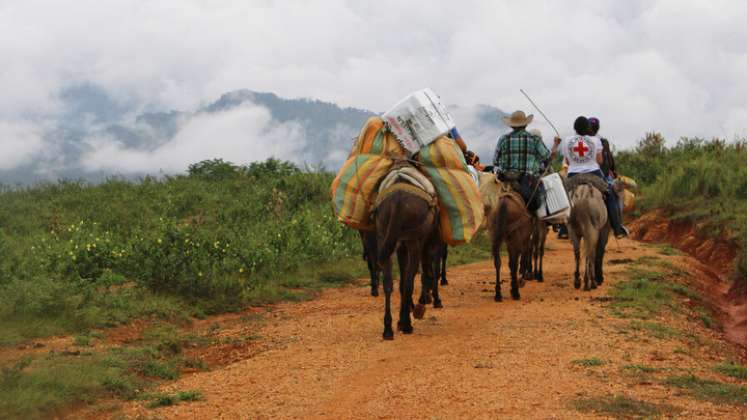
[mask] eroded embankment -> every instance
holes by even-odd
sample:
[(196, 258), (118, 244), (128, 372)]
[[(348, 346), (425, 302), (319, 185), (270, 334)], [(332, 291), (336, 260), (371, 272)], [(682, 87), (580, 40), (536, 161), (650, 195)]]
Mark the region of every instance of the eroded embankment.
[(673, 247), (694, 257), (702, 264), (701, 269), (709, 275), (700, 279), (699, 289), (709, 301), (714, 311), (719, 314), (726, 338), (747, 348), (747, 289), (734, 287), (735, 282), (731, 281), (734, 275), (738, 247), (731, 239), (724, 237), (715, 238), (702, 234), (703, 230), (699, 224), (686, 221), (673, 221), (668, 219), (662, 211), (652, 211), (630, 223), (634, 239), (645, 242), (660, 243), (668, 243)]

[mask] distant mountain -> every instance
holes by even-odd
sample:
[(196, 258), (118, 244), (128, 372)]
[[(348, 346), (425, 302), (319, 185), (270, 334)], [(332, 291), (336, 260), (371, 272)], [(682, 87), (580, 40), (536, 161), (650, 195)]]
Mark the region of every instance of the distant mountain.
[[(248, 105), (257, 105), (269, 110), (273, 124), (291, 124), (302, 132), (302, 140), (291, 156), (277, 156), (278, 158), (336, 169), (348, 154), (353, 136), (357, 136), (362, 124), (375, 112), (354, 108), (342, 108), (335, 104), (311, 99), (286, 99), (270, 93), (241, 90), (226, 93), (213, 102), (192, 111), (169, 110), (137, 113), (135, 104), (121, 103), (112, 99), (101, 89), (88, 85), (68, 89), (59, 96), (66, 110), (53, 127), (45, 132), (45, 150), (30, 164), (0, 172), (0, 184), (29, 183), (60, 178), (81, 178), (95, 181), (114, 174), (106, 171), (92, 169), (81, 160), (94, 148), (94, 143), (108, 142), (117, 145), (119, 152), (148, 153), (172, 142), (184, 126), (196, 118), (217, 115)], [(490, 105), (449, 106), (461, 133), (472, 149), (484, 156), (482, 161), (489, 161), (498, 134), (506, 130), (500, 117), (506, 114)], [(128, 172), (127, 176), (158, 174), (158, 168)], [(237, 163), (246, 163), (252, 156), (222, 156)], [(217, 156), (203, 156), (207, 159)]]

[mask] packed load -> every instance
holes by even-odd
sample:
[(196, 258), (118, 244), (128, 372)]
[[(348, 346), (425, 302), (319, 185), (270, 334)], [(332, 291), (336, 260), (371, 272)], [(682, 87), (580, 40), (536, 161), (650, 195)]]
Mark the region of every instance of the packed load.
[(564, 183), (561, 177), (558, 173), (553, 173), (546, 176), (542, 177), (540, 181), (545, 191), (545, 196), (542, 204), (536, 212), (537, 217), (542, 220), (550, 221), (558, 223), (564, 223), (570, 215), (571, 206)]
[(464, 244), (472, 239), (483, 220), (483, 206), (477, 185), (469, 171), (462, 152), (453, 140), (445, 136), (454, 126), (450, 116), (436, 95), (428, 88), (409, 96), (381, 117), (371, 117), (365, 124), (353, 147), (352, 151), (333, 181), (331, 189), (334, 211), (339, 221), (350, 227), (361, 230), (370, 230), (374, 228), (371, 212), (374, 207), (381, 182), (393, 168), (396, 162), (406, 159), (416, 162), (419, 169), (433, 185), (438, 199), (440, 231), (443, 240), (450, 245)]
[(613, 186), (615, 190), (622, 199), (620, 200), (621, 210), (625, 213), (629, 212), (635, 209), (636, 203), (636, 195), (632, 190), (637, 190), (637, 184), (635, 180), (626, 176), (619, 176), (615, 180)]
[(418, 153), (422, 147), (447, 134), (455, 125), (445, 106), (441, 102), (439, 97), (430, 89), (426, 88), (411, 94), (399, 102), (391, 109), (383, 114), (383, 118), (389, 129), (396, 137), (410, 154)]

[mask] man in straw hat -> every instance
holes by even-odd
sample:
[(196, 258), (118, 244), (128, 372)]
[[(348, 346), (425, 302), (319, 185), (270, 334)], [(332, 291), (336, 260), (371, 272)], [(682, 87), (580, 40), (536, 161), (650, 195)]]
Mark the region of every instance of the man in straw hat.
[(533, 120), (532, 113), (528, 116), (522, 111), (516, 111), (509, 116), (503, 118), (504, 123), (512, 128), (512, 132), (505, 134), (499, 138), (493, 161), (496, 173), (501, 181), (518, 181), (519, 192), (525, 200), (530, 211), (535, 211), (540, 204), (539, 194), (534, 194), (535, 187), (543, 170), (543, 166), (553, 159), (557, 151), (560, 142), (556, 140), (551, 151), (547, 149), (540, 136), (528, 132), (526, 128)]

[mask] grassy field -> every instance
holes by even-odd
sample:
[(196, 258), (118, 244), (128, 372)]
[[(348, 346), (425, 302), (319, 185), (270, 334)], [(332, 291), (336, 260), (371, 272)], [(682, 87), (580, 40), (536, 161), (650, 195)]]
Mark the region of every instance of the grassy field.
[(698, 222), (702, 227), (702, 235), (726, 236), (741, 248), (737, 263), (738, 278), (743, 282), (747, 274), (747, 164), (747, 143), (741, 141), (728, 143), (719, 139), (682, 138), (673, 147), (667, 147), (663, 137), (657, 133), (648, 133), (634, 149), (617, 152), (616, 159), (620, 172), (636, 179), (642, 186), (641, 210), (664, 209), (670, 218)]
[[(190, 349), (222, 344), (208, 334), (196, 336), (184, 333), (180, 327), (205, 316), (286, 300), (309, 299), (323, 287), (335, 287), (367, 275), (358, 234), (334, 220), (328, 192), (334, 174), (303, 170), (289, 163), (273, 160), (240, 167), (217, 159), (192, 165), (186, 175), (135, 181), (112, 179), (96, 185), (68, 181), (0, 191), (0, 342), (0, 350), (54, 335), (73, 335), (76, 351), (24, 358), (3, 366), (0, 375), (0, 417), (23, 418), (48, 416), (73, 404), (104, 398), (149, 400), (153, 407), (197, 400), (200, 396), (188, 389), (174, 395), (150, 395), (147, 388), (160, 381), (177, 379), (184, 369), (202, 369), (201, 362), (186, 355)], [(148, 321), (149, 327), (135, 343), (94, 350), (91, 346), (101, 341), (107, 328), (125, 324), (135, 319)], [(473, 244), (452, 249), (449, 264), (462, 264), (489, 257), (489, 245), (484, 237)]]

